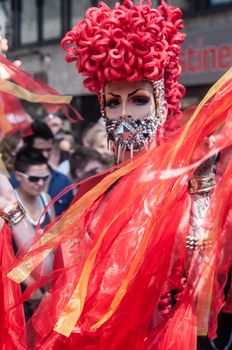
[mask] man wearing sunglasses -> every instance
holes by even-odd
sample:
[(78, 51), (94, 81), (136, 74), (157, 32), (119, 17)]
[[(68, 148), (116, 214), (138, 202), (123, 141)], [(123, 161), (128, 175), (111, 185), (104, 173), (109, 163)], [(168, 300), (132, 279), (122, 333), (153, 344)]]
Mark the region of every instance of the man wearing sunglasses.
[[(49, 164), (49, 159), (52, 151), (54, 140), (54, 136), (51, 130), (47, 124), (41, 121), (34, 121), (31, 125), (32, 134), (28, 136), (23, 138), (24, 145), (30, 148), (39, 150), (46, 159), (48, 163), (48, 172), (51, 173), (46, 186), (47, 191), (51, 198), (56, 197), (63, 189), (72, 184), (72, 181), (65, 175), (53, 169)], [(70, 191), (64, 195), (57, 200), (54, 205), (55, 212), (56, 216), (60, 216), (70, 205), (73, 199), (73, 195), (72, 191)], [(17, 188), (18, 182), (14, 175), (10, 176), (10, 182), (14, 188)]]
[[(46, 206), (47, 206), (50, 200), (50, 196), (46, 192), (46, 187), (51, 175), (48, 168), (47, 160), (40, 151), (29, 147), (22, 147), (17, 153), (15, 157), (14, 167), (15, 169), (15, 176), (19, 183), (17, 190), (15, 190), (15, 197), (22, 205), (26, 210), (26, 214), (27, 220), (32, 227), (34, 234), (37, 224), (39, 228), (37, 233), (42, 233), (44, 228), (55, 218), (55, 215), (53, 207), (49, 208), (43, 216), (42, 215)], [(28, 320), (36, 309), (46, 294), (44, 289), (38, 289), (24, 305), (25, 318)], [(13, 241), (14, 250), (15, 254), (23, 245), (25, 238), (21, 236), (21, 242), (17, 241), (18, 242)], [(26, 285), (31, 282), (27, 280), (26, 284), (21, 285), (24, 291)]]
[(50, 175), (49, 169), (47, 164), (47, 160), (41, 153), (41, 152), (35, 149), (27, 147), (23, 147), (23, 148), (19, 150), (17, 154), (16, 153), (14, 168), (15, 166), (15, 176), (19, 183), (19, 187), (17, 188), (16, 193), (26, 210), (29, 215), (31, 223), (35, 226), (42, 212), (50, 199), (50, 196), (46, 192), (46, 186), (49, 179)]

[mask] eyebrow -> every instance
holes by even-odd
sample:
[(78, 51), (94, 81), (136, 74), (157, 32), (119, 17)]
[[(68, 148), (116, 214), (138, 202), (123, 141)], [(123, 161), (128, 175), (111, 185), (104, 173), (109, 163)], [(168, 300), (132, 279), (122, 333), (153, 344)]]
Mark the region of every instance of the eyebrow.
[(139, 91), (144, 91), (144, 90), (140, 88), (138, 89), (137, 89), (134, 91), (128, 94), (128, 97), (130, 97)]
[(110, 92), (105, 95), (108, 95), (109, 94), (115, 97), (120, 97), (120, 95), (117, 95), (111, 92)]
[[(132, 92), (128, 94), (128, 97), (130, 97), (139, 91), (143, 91), (146, 92), (146, 91), (140, 88), (138, 89), (137, 89)], [(110, 92), (105, 95), (109, 94), (115, 97), (121, 98), (120, 97), (120, 95), (117, 95), (111, 92)]]

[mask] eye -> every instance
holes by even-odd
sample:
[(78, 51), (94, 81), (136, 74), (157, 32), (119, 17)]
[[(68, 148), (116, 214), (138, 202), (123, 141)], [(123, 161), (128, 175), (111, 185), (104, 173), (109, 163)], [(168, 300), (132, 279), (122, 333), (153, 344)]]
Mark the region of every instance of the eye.
[(121, 101), (117, 98), (111, 98), (113, 99), (108, 99), (110, 100), (106, 101), (106, 107), (113, 108), (111, 109), (116, 108), (119, 106), (120, 102)]
[(133, 103), (135, 103), (137, 105), (146, 105), (150, 100), (150, 98), (149, 97), (141, 96), (137, 96), (133, 98)]

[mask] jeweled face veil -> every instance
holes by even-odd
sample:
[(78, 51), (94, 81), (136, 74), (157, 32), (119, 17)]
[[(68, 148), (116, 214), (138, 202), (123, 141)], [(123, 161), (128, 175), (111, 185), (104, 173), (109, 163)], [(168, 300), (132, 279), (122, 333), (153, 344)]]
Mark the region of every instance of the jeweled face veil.
[(103, 91), (101, 91), (101, 111), (106, 123), (106, 129), (108, 137), (108, 141), (109, 147), (114, 146), (116, 163), (123, 161), (125, 153), (129, 153), (131, 157), (141, 149), (149, 147), (151, 141), (155, 136), (158, 128), (163, 125), (166, 119), (166, 111), (164, 111), (164, 91), (163, 80), (153, 82), (143, 81), (138, 81), (122, 83), (108, 83)]

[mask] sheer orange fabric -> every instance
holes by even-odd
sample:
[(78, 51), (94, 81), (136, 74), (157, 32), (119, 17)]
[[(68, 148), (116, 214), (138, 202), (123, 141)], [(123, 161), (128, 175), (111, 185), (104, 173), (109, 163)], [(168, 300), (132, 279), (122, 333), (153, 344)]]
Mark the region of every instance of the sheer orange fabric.
[[(46, 256), (53, 248), (60, 245), (66, 252), (65, 266), (53, 272), (49, 277), (54, 280), (50, 296), (43, 302), (33, 317), (31, 323), (36, 334), (35, 348), (54, 349), (110, 349), (189, 349), (196, 349), (197, 327), (207, 334), (208, 328), (211, 336), (215, 335), (216, 316), (210, 313), (213, 306), (216, 314), (222, 306), (220, 301), (232, 251), (226, 248), (232, 232), (226, 228), (230, 224), (229, 215), (231, 204), (232, 185), (231, 180), (232, 164), (230, 160), (217, 180), (217, 185), (212, 194), (204, 225), (213, 244), (208, 250), (196, 252), (189, 267), (186, 288), (165, 322), (157, 311), (160, 298), (165, 291), (172, 289), (178, 289), (186, 272), (186, 255), (185, 240), (189, 230), (190, 205), (191, 199), (188, 190), (188, 182), (195, 169), (207, 159), (232, 145), (231, 127), (232, 109), (231, 91), (232, 81), (230, 70), (210, 91), (185, 125), (158, 147), (152, 147), (106, 176), (96, 186), (81, 197), (33, 246), (33, 250), (24, 255), (15, 268), (10, 272), (9, 276), (20, 283)], [(208, 149), (201, 148), (205, 138), (216, 132), (215, 144)], [(199, 161), (192, 162), (193, 156)], [(206, 297), (205, 288), (208, 292), (208, 300)], [(220, 280), (221, 270), (224, 277)]]

